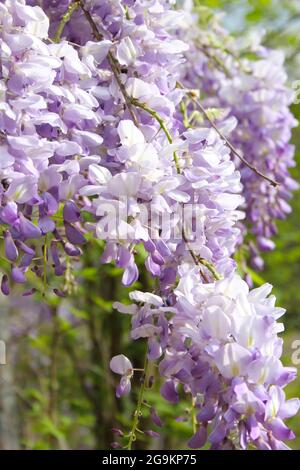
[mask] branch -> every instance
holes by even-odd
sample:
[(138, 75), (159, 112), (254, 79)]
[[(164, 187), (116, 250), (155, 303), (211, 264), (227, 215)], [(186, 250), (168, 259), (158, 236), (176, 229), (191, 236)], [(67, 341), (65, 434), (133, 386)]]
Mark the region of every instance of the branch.
[[(150, 114), (159, 124), (161, 128), (165, 134), (169, 143), (172, 144), (173, 140), (171, 135), (164, 121), (158, 113), (147, 105), (138, 101), (137, 99), (132, 98), (131, 101), (136, 107), (139, 107)], [(189, 242), (186, 236), (184, 229), (182, 229), (182, 236), (188, 248), (188, 250), (196, 265), (199, 266), (199, 264), (203, 265), (210, 271), (216, 281), (222, 278), (218, 273), (213, 265), (207, 260), (196, 255), (194, 251), (188, 246)], [(174, 152), (173, 157), (175, 164), (178, 175), (181, 173), (178, 157), (176, 152)], [(203, 277), (204, 281), (208, 283), (209, 281), (204, 272), (200, 269), (201, 276)]]
[[(139, 128), (139, 123), (137, 118), (132, 107), (131, 99), (127, 92), (125, 87), (121, 79), (120, 74), (120, 68), (118, 62), (115, 58), (111, 52), (108, 52), (108, 61), (110, 65), (112, 70), (121, 92), (124, 98), (126, 105), (134, 123)], [(104, 38), (102, 34), (99, 30), (90, 12), (86, 10), (84, 6), (83, 1), (79, 1), (79, 5), (83, 12), (86, 18), (89, 23), (93, 33), (93, 35), (98, 41), (102, 41)]]
[(119, 73), (119, 65), (117, 61), (111, 52), (109, 52), (108, 55), (108, 60), (110, 64), (112, 70), (114, 74), (116, 80), (123, 96), (127, 107), (129, 112), (136, 127), (139, 127), (139, 122), (132, 107), (131, 101), (131, 97), (129, 96), (123, 83), (121, 80)]
[(229, 78), (231, 78), (231, 74), (222, 61), (218, 56), (210, 54), (210, 53), (207, 46), (203, 45), (199, 45), (198, 48), (208, 59), (214, 62), (217, 68), (221, 71)]
[[(183, 227), (182, 232), (182, 236), (188, 248), (190, 254), (196, 266), (202, 265), (206, 267), (211, 273), (212, 274), (214, 279), (216, 280), (220, 280), (222, 278), (215, 268), (214, 265), (204, 258), (201, 257), (196, 255), (194, 251), (189, 247), (189, 242)], [(206, 275), (204, 271), (200, 269), (200, 273), (202, 277), (206, 283), (209, 283), (209, 280)]]
[[(275, 187), (279, 186), (279, 182), (276, 181), (266, 175), (259, 170), (240, 154), (236, 148), (231, 143), (217, 126), (211, 118), (205, 109), (200, 102), (194, 95), (193, 91), (188, 91), (187, 94), (198, 107), (202, 113), (221, 138), (223, 139), (234, 155), (236, 155), (242, 162), (246, 166), (259, 176), (268, 181), (271, 185)], [(177, 82), (178, 87), (184, 89), (184, 88), (181, 84)]]
[[(241, 160), (243, 164), (249, 168), (259, 176), (268, 181), (271, 185), (275, 187), (279, 186), (279, 183), (266, 175), (259, 170), (240, 154), (236, 149), (214, 123), (212, 119), (211, 119), (201, 103), (196, 100), (197, 104), (199, 108), (216, 131), (225, 142), (232, 152)], [(194, 97), (193, 102), (195, 99)]]
[[(197, 106), (205, 117), (221, 138), (222, 138), (233, 153), (235, 155), (241, 160), (243, 164), (249, 168), (258, 175), (268, 181), (271, 185), (275, 187), (279, 186), (279, 182), (276, 181), (266, 175), (259, 170), (253, 165), (245, 159), (231, 143), (217, 126), (211, 118), (207, 112), (198, 99), (197, 99), (192, 91), (187, 91), (187, 94), (191, 99)], [(177, 86), (182, 89), (184, 89), (183, 85), (177, 82)]]

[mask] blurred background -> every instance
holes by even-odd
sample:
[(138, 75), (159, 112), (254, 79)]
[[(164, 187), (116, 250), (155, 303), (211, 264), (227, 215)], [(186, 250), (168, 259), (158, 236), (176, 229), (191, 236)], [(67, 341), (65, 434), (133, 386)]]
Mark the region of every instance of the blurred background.
[[(121, 273), (119, 269), (109, 266), (99, 266), (99, 260), (102, 249), (101, 243), (93, 240), (90, 251), (85, 254), (83, 265), (68, 267), (66, 279), (69, 296), (64, 299), (49, 295), (46, 304), (43, 298), (18, 297), (17, 293), (9, 301), (0, 296), (0, 339), (6, 343), (6, 365), (0, 365), (0, 449), (107, 449), (114, 439), (111, 429), (117, 427), (125, 430), (129, 428), (136, 401), (137, 387), (133, 386), (133, 393), (128, 397), (117, 400), (114, 394), (114, 387), (117, 379), (109, 372), (108, 365), (111, 357), (122, 352), (129, 356), (136, 367), (142, 367), (141, 360), (144, 354), (144, 344), (139, 342), (128, 342), (128, 335), (130, 318), (113, 310), (112, 305), (114, 298), (124, 302), (128, 297), (128, 290), (121, 286)], [(226, 12), (221, 21), (233, 34), (262, 36), (264, 45), (285, 49), (290, 86), (300, 90), (300, 2), (288, 0), (199, 0), (200, 5)], [(287, 220), (279, 223), (279, 234), (276, 238), (277, 249), (265, 256), (266, 265), (263, 272), (255, 275), (255, 284), (259, 285), (266, 281), (274, 285), (277, 304), (286, 308), (284, 340), (285, 344), (284, 361), (291, 366), (294, 340), (300, 340), (300, 193), (297, 191), (292, 202), (293, 211)], [(191, 435), (191, 424), (186, 420), (189, 405), (184, 403), (175, 407), (168, 404), (160, 397), (158, 380), (151, 390), (147, 390), (146, 399), (155, 407), (165, 425), (159, 439), (151, 439), (142, 434), (136, 448), (182, 449)], [(289, 422), (297, 437), (290, 445), (295, 449), (300, 449), (300, 418), (296, 417)], [(289, 397), (300, 396), (300, 377), (286, 389)], [(296, 146), (297, 161), (300, 166), (300, 127), (294, 129), (293, 141)], [(160, 430), (149, 421), (146, 411), (143, 417), (143, 429)], [(151, 280), (145, 275), (134, 288), (151, 286)], [(300, 104), (295, 104), (292, 109), (296, 117), (300, 121)], [(300, 182), (300, 167), (293, 170), (294, 178)]]

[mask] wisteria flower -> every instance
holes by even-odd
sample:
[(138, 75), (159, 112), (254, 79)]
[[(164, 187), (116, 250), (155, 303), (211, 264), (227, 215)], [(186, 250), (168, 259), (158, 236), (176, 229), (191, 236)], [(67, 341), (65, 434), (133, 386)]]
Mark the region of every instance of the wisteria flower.
[(122, 354), (113, 357), (110, 362), (110, 367), (113, 372), (122, 376), (119, 384), (116, 390), (116, 395), (118, 398), (122, 396), (130, 393), (131, 387), (131, 380), (133, 376), (133, 367), (129, 359)]

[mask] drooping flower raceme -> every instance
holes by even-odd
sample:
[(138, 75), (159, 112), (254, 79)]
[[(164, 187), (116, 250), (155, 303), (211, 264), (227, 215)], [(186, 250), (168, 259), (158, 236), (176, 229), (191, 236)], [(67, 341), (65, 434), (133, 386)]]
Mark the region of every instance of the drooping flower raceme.
[[(256, 244), (250, 244), (250, 253), (253, 267), (258, 269), (263, 265), (258, 251), (268, 251), (274, 249), (275, 244), (270, 238), (276, 234), (276, 219), (283, 219), (291, 212), (291, 208), (287, 202), (298, 185), (291, 177), (289, 173), (289, 168), (295, 166), (294, 157), (294, 148), (290, 143), (292, 129), (297, 123), (288, 108), (293, 99), (293, 92), (285, 87), (286, 75), (282, 67), (283, 61), (283, 55), (279, 52), (261, 49), (258, 60), (250, 65), (251, 75), (241, 72), (238, 78), (229, 78), (220, 85), (219, 96), (221, 107), (230, 108), (232, 114), (238, 119), (238, 124), (232, 135), (232, 140), (248, 159), (262, 171), (273, 176), (279, 185), (275, 187), (260, 179), (244, 165), (240, 168), (246, 202), (247, 218), (251, 232), (255, 235)], [(234, 87), (235, 91), (234, 95), (228, 91)]]
[(80, 253), (79, 245), (85, 242), (79, 227), (80, 212), (77, 205), (78, 191), (84, 182), (83, 174), (89, 165), (100, 160), (99, 148), (103, 141), (97, 130), (100, 120), (97, 99), (83, 85), (93, 76), (88, 67), (79, 59), (78, 52), (66, 42), (51, 44), (47, 43), (49, 20), (38, 6), (32, 8), (23, 2), (12, 1), (0, 4), (1, 26), (1, 61), (2, 65), (1, 88), (1, 205), (0, 218), (6, 229), (4, 235), (5, 251), (7, 258), (12, 264), (11, 277), (14, 282), (25, 283), (25, 273), (31, 266), (37, 275), (41, 275), (40, 246), (45, 245), (45, 258), (51, 253), (56, 276), (63, 274), (65, 267), (58, 253), (59, 244), (64, 253), (74, 257)]
[[(242, 215), (234, 211), (243, 199), (235, 194), (241, 191), (238, 174), (230, 161), (228, 149), (213, 130), (201, 129), (186, 132), (178, 120), (176, 108), (184, 92), (176, 89), (176, 69), (183, 59), (182, 53), (189, 47), (183, 41), (173, 39), (168, 31), (174, 29), (180, 13), (172, 12), (168, 22), (165, 16), (166, 4), (148, 19), (142, 4), (136, 3), (135, 20), (125, 20), (123, 9), (117, 9), (115, 15), (124, 22), (119, 41), (113, 45), (113, 34), (108, 30), (102, 41), (88, 41), (79, 49), (63, 40), (60, 44), (46, 44), (48, 20), (40, 8), (28, 6), (23, 2), (2, 3), (3, 95), (3, 149), (7, 152), (2, 172), (2, 198), (1, 221), (6, 224), (5, 241), (7, 257), (12, 264), (11, 277), (15, 282), (24, 283), (26, 270), (32, 267), (37, 275), (42, 276), (44, 260), (51, 254), (56, 276), (63, 275), (65, 268), (64, 257), (80, 255), (80, 245), (85, 243), (81, 221), (83, 211), (93, 215), (96, 223), (85, 226), (101, 238), (108, 232), (109, 239), (103, 260), (116, 260), (125, 270), (123, 282), (130, 285), (137, 279), (138, 273), (131, 247), (142, 241), (149, 254), (146, 265), (152, 274), (166, 279), (176, 275), (176, 259), (174, 271), (174, 251), (186, 257), (181, 228), (175, 232), (184, 204), (191, 203), (185, 209), (184, 223), (188, 233), (196, 222), (198, 223), (190, 242), (196, 242), (195, 253), (214, 263), (221, 274), (231, 271), (234, 263), (230, 258), (239, 235), (235, 223)], [(118, 81), (109, 64), (109, 57), (114, 57), (119, 67), (128, 67), (123, 90), (119, 88)], [(113, 206), (118, 213), (117, 231), (112, 230), (107, 215)], [(33, 240), (41, 239), (37, 246), (44, 245), (44, 253), (36, 252)], [(133, 103), (124, 109), (124, 94)], [(144, 75), (146, 70), (150, 72), (146, 81), (134, 75)], [(165, 28), (163, 36), (155, 34), (157, 28)], [(169, 223), (159, 220), (167, 213)], [(22, 37), (14, 36), (22, 27)], [(146, 31), (150, 39), (145, 44), (144, 37)], [(161, 128), (160, 119), (164, 120), (165, 132)], [(147, 208), (147, 214), (141, 211), (142, 204)], [(7, 277), (2, 290), (7, 291)], [(155, 58), (149, 51), (157, 51)], [(177, 165), (173, 164), (176, 151)]]
[[(275, 244), (271, 238), (277, 233), (276, 220), (285, 218), (291, 211), (288, 201), (299, 184), (292, 179), (289, 168), (295, 166), (294, 155), (294, 146), (290, 144), (291, 130), (297, 123), (289, 109), (294, 97), (293, 91), (286, 86), (287, 77), (283, 67), (284, 57), (282, 52), (266, 49), (256, 40), (238, 42), (219, 26), (217, 19), (212, 18), (208, 26), (201, 23), (202, 28), (195, 27), (195, 22), (201, 21), (201, 9), (198, 16), (192, 13), (191, 2), (185, 2), (186, 14), (182, 29), (184, 37), (188, 34), (190, 38), (190, 48), (187, 52), (188, 61), (183, 65), (182, 80), (185, 86), (201, 90), (203, 103), (217, 125), (244, 158), (259, 171), (279, 184), (275, 187), (235, 157), (235, 163), (240, 170), (245, 202), (246, 222), (242, 231), (245, 238), (247, 230), (255, 236), (254, 241), (247, 242), (252, 266), (256, 269), (262, 269), (263, 263), (260, 252), (274, 250)], [(237, 125), (230, 128), (222, 122), (225, 118), (237, 119)], [(189, 110), (193, 116), (193, 104), (189, 104)], [(255, 56), (255, 60), (249, 60), (247, 56)]]
[[(282, 353), (282, 341), (277, 334), (283, 330), (283, 324), (276, 321), (284, 314), (284, 310), (275, 306), (275, 296), (269, 296), (272, 287), (267, 284), (251, 291), (246, 283), (236, 274), (232, 274), (225, 279), (208, 284), (199, 284), (199, 269), (183, 265), (180, 270), (181, 278), (178, 286), (175, 290), (176, 302), (172, 308), (165, 305), (162, 299), (156, 295), (133, 292), (131, 298), (143, 305), (139, 308), (135, 305), (130, 306), (114, 305), (119, 309), (132, 315), (132, 338), (148, 337), (149, 346), (149, 358), (154, 359), (160, 358), (159, 372), (166, 380), (161, 390), (164, 397), (172, 403), (178, 403), (180, 390), (193, 397), (198, 427), (197, 431), (190, 441), (190, 447), (201, 448), (208, 440), (212, 449), (231, 448), (247, 448), (251, 445), (259, 449), (286, 449), (285, 441), (294, 437), (293, 432), (284, 424), (284, 419), (294, 415), (300, 406), (299, 399), (285, 400), (283, 387), (295, 378), (296, 369), (282, 366), (280, 358)], [(168, 322), (165, 318), (171, 314), (173, 318)]]

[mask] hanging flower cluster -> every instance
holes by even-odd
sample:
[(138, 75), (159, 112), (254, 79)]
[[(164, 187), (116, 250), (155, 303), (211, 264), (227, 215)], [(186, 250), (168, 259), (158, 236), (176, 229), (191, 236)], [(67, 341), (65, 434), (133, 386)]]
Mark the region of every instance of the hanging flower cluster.
[[(187, 87), (199, 89), (204, 93), (204, 104), (208, 109), (208, 113), (203, 117), (214, 120), (223, 134), (230, 137), (230, 141), (237, 151), (233, 156), (240, 171), (245, 201), (246, 222), (242, 230), (244, 238), (247, 230), (255, 237), (247, 244), (252, 265), (255, 269), (262, 270), (264, 262), (259, 253), (275, 249), (275, 243), (271, 238), (277, 233), (276, 220), (285, 218), (291, 211), (288, 201), (292, 196), (292, 192), (298, 188), (298, 183), (290, 177), (289, 168), (295, 166), (294, 155), (294, 146), (290, 144), (291, 129), (298, 124), (288, 108), (293, 101), (294, 92), (286, 86), (287, 77), (283, 67), (284, 57), (282, 52), (268, 49), (260, 44), (256, 37), (251, 40), (238, 42), (220, 27), (216, 19), (212, 18), (208, 26), (201, 29), (194, 25), (199, 19), (192, 11), (190, 2), (186, 2), (188, 12), (183, 30), (190, 38), (190, 49), (186, 53), (188, 60), (185, 66), (185, 74), (183, 80)], [(274, 184), (269, 184), (268, 180), (259, 177), (255, 171), (243, 162), (243, 158), (259, 172), (271, 178)], [(193, 102), (188, 105), (191, 117), (199, 109)], [(237, 125), (229, 126), (223, 124), (224, 116), (232, 122), (237, 121)], [(248, 56), (255, 56), (255, 60), (250, 60)]]
[[(198, 269), (183, 264), (180, 269), (181, 279), (174, 293), (177, 300), (172, 309), (166, 305), (160, 296), (133, 291), (130, 297), (143, 306), (115, 304), (122, 311), (132, 315), (132, 339), (148, 337), (150, 360), (160, 358), (159, 371), (166, 380), (161, 390), (162, 395), (173, 404), (179, 402), (179, 387), (183, 387), (184, 393), (193, 397), (198, 429), (188, 444), (193, 448), (201, 448), (208, 441), (213, 449), (246, 449), (250, 445), (259, 449), (270, 450), (288, 449), (283, 441), (294, 438), (293, 432), (284, 424), (284, 419), (294, 415), (299, 407), (299, 399), (286, 400), (282, 388), (295, 378), (295, 369), (283, 366), (280, 360), (282, 349), (282, 340), (276, 335), (283, 330), (283, 325), (276, 320), (284, 314), (284, 310), (275, 306), (275, 297), (269, 295), (272, 287), (267, 284), (251, 291), (245, 281), (235, 274), (214, 283), (200, 284)], [(127, 394), (128, 388), (127, 382), (121, 392)], [(171, 314), (171, 321), (166, 319)]]
[[(114, 262), (123, 269), (123, 283), (130, 286), (140, 277), (135, 257), (135, 246), (142, 245), (146, 252), (145, 267), (158, 282), (157, 293), (133, 292), (130, 297), (140, 305), (116, 305), (122, 312), (133, 314), (131, 339), (148, 338), (147, 360), (160, 360), (159, 371), (164, 380), (162, 395), (173, 403), (179, 399), (177, 388), (182, 383), (185, 392), (192, 395), (197, 415), (197, 430), (190, 447), (201, 448), (208, 439), (213, 448), (284, 448), (282, 441), (293, 436), (282, 420), (297, 413), (298, 400), (286, 402), (282, 387), (294, 378), (295, 372), (281, 365), (281, 341), (276, 335), (283, 329), (275, 321), (284, 311), (275, 307), (267, 285), (251, 292), (237, 274), (232, 256), (243, 235), (240, 227), (244, 203), (247, 220), (256, 223), (260, 244), (270, 236), (260, 224), (264, 211), (270, 212), (270, 197), (281, 207), (288, 194), (284, 185), (275, 195), (271, 177), (278, 177), (271, 164), (253, 165), (254, 158), (260, 158), (262, 150), (252, 147), (249, 161), (243, 158), (241, 182), (231, 145), (217, 126), (199, 121), (199, 110), (207, 117), (192, 72), (195, 50), (190, 34), (184, 35), (190, 12), (174, 8), (175, 2), (166, 0), (42, 1), (7, 0), (0, 4), (1, 90), (0, 126), (1, 138), (1, 204), (0, 215), (5, 255), (9, 268), (2, 278), (2, 292), (8, 295), (10, 282), (25, 284), (29, 269), (47, 284), (47, 269), (52, 265), (56, 276), (63, 276), (70, 257), (79, 257), (83, 246), (91, 235), (106, 242), (101, 262)], [(236, 68), (239, 86), (215, 73), (214, 80), (219, 80), (216, 91), (218, 106), (230, 108), (221, 124), (224, 132), (233, 131), (235, 145), (242, 147), (250, 120), (237, 113), (246, 88), (248, 107), (242, 106), (243, 113), (256, 114), (255, 103), (269, 99), (266, 94), (280, 95), (276, 103), (285, 109), (274, 117), (274, 128), (267, 125), (265, 140), (256, 133), (255, 146), (279, 146), (275, 128), (282, 133), (282, 152), (276, 153), (276, 164), (284, 184), (291, 180), (285, 170), (293, 155), (288, 143), (292, 119), (288, 112), (285, 88), (278, 89), (260, 73), (260, 64), (248, 79)], [(121, 354), (111, 360), (111, 369), (122, 377), (117, 390), (118, 397), (129, 392), (134, 368), (129, 360)], [(256, 91), (262, 80), (267, 94)], [(200, 88), (208, 89), (199, 72)], [(279, 127), (280, 115), (285, 122), (284, 132)], [(199, 107), (197, 116), (192, 108), (195, 102)], [(135, 432), (130, 433), (129, 449)], [(266, 128), (260, 121), (259, 132)], [(226, 95), (226, 104), (219, 99)]]
[[(90, 165), (100, 160), (99, 148), (103, 140), (97, 129), (101, 120), (98, 101), (90, 91), (85, 90), (85, 84), (92, 79), (92, 73), (80, 58), (75, 48), (64, 41), (59, 44), (49, 43), (48, 38), (49, 19), (39, 7), (31, 7), (22, 2), (2, 2), (0, 6), (1, 24), (1, 204), (0, 216), (2, 223), (6, 258), (11, 264), (11, 277), (14, 282), (26, 283), (26, 271), (30, 268), (39, 276), (43, 275), (40, 246), (44, 246), (46, 263), (50, 251), (57, 276), (63, 275), (65, 267), (58, 254), (59, 247), (71, 257), (80, 254), (79, 246), (86, 241), (79, 228), (80, 210), (77, 204), (79, 188), (85, 183), (84, 173)], [(8, 293), (8, 278), (4, 276), (2, 282), (2, 292)]]
[[(246, 211), (250, 229), (257, 243), (250, 243), (250, 253), (253, 267), (260, 270), (263, 266), (263, 261), (258, 252), (274, 250), (275, 244), (270, 238), (277, 233), (276, 224), (276, 219), (283, 219), (292, 211), (287, 201), (292, 197), (292, 191), (298, 188), (298, 184), (292, 179), (289, 173), (289, 168), (295, 166), (294, 155), (294, 147), (289, 142), (291, 138), (291, 130), (297, 123), (288, 108), (293, 99), (293, 92), (285, 87), (286, 76), (282, 68), (283, 56), (280, 51), (271, 51), (261, 48), (258, 59), (250, 67), (250, 72), (242, 72), (235, 78), (230, 78), (224, 81), (219, 90), (220, 106), (231, 109), (231, 113), (237, 118), (238, 122), (236, 129), (232, 132), (232, 140), (235, 144), (260, 171), (270, 175), (279, 184), (275, 187), (264, 180), (259, 180), (249, 168), (244, 165), (240, 168), (246, 202)], [(235, 90), (234, 94), (228, 90)], [(242, 107), (237, 103), (243, 103)]]
[[(182, 250), (181, 259), (187, 254), (181, 232), (184, 228), (188, 237), (196, 220), (198, 226), (190, 241), (197, 241), (195, 253), (213, 263), (221, 273), (229, 272), (234, 264), (231, 258), (239, 232), (235, 224), (242, 214), (235, 209), (241, 203), (239, 175), (230, 159), (230, 151), (214, 131), (204, 128), (186, 131), (177, 116), (177, 106), (185, 92), (176, 88), (176, 71), (183, 60), (182, 54), (189, 46), (179, 40), (173, 40), (166, 28), (176, 28), (176, 20), (182, 16), (173, 10), (167, 23), (163, 8), (142, 23), (143, 4), (135, 6), (139, 20), (124, 22), (123, 30), (118, 30), (119, 40), (114, 45), (112, 33), (107, 32), (108, 40), (97, 30), (99, 41), (89, 41), (79, 49), (65, 41), (47, 44), (48, 20), (40, 8), (13, 2), (3, 5), (2, 75), (3, 101), (3, 147), (7, 155), (3, 164), (1, 221), (8, 226), (4, 232), (6, 257), (12, 264), (11, 275), (13, 281), (24, 284), (26, 271), (30, 268), (43, 277), (43, 260), (50, 252), (56, 275), (63, 275), (65, 268), (63, 255), (76, 256), (80, 254), (79, 246), (85, 242), (81, 223), (82, 212), (92, 213), (95, 223), (86, 226), (101, 238), (109, 238), (103, 260), (114, 260), (125, 269), (123, 281), (128, 285), (137, 280), (138, 272), (132, 252), (133, 245), (143, 242), (149, 254), (145, 265), (153, 275), (175, 280), (177, 259), (173, 270), (174, 252)], [(152, 22), (157, 29), (162, 22), (165, 32), (162, 39), (151, 30)], [(40, 246), (32, 247), (32, 240), (41, 239), (45, 249), (43, 257), (39, 252)], [(184, 227), (177, 229), (182, 216), (182, 204), (191, 203), (185, 210)], [(115, 14), (119, 20), (126, 14), (117, 2)], [(168, 223), (160, 220), (165, 213), (170, 217)], [(2, 290), (8, 292), (6, 275)], [(135, 77), (147, 73), (147, 80)]]

